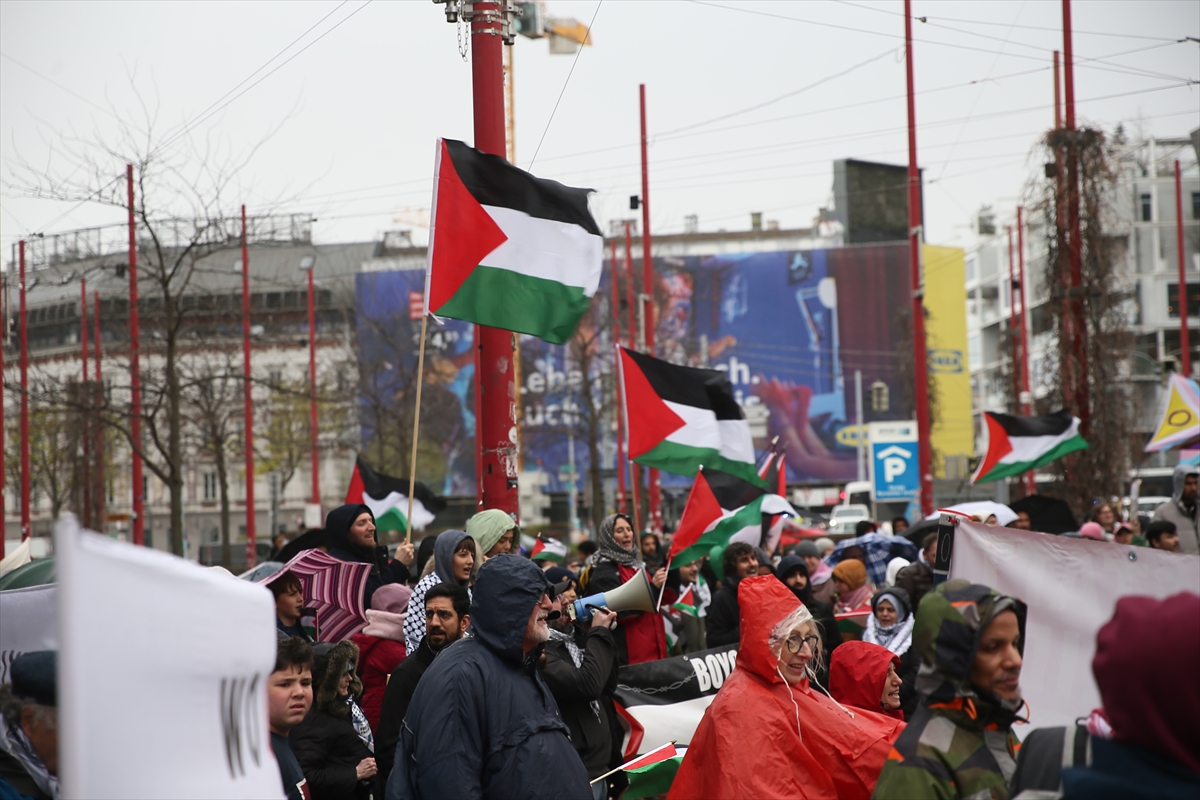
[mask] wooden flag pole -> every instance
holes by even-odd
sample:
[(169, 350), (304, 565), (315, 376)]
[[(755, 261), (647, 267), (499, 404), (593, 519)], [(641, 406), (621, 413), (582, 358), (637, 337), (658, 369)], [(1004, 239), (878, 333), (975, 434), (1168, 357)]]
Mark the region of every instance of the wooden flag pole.
[(410, 463), (410, 474), (408, 492), (408, 507), (406, 521), (406, 543), (411, 543), (413, 524), (412, 518), (414, 502), (416, 468), (417, 468), (417, 451), (423, 380), (423, 369), (427, 328), (428, 312), (422, 316), (419, 349), (417, 384)]

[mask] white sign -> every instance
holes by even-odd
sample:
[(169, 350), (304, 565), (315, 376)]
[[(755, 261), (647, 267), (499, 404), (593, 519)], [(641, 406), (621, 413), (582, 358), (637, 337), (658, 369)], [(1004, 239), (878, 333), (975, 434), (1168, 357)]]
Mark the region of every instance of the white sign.
[(1200, 584), (1200, 557), (1084, 539), (1076, 539), (967, 522), (956, 527), (949, 577), (968, 579), (1024, 601), (1028, 607), (1021, 686), (1031, 714), (1032, 726), (1017, 726), (1022, 737), (1031, 727), (1069, 726), (1101, 705), (1099, 694), (1091, 675), (1097, 631), (1111, 619), (1119, 597), (1140, 594), (1162, 599), (1182, 591), (1195, 592)]
[(281, 800), (283, 792), (279, 768), (270, 748), (265, 687), (275, 660), (274, 606), (269, 590), (151, 549), (122, 543), (79, 529), (74, 517), (65, 514), (54, 529), (59, 589), (59, 696), (60, 798), (232, 798)]
[(23, 653), (42, 650), (58, 650), (57, 621), (57, 585), (50, 584), (20, 589), (0, 591), (0, 684), (9, 682), (8, 674), (13, 659)]

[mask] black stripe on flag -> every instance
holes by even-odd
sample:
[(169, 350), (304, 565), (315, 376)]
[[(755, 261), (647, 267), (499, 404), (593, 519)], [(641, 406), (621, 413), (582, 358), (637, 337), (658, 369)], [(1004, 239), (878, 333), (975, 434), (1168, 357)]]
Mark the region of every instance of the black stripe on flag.
[(1019, 437), (1058, 436), (1068, 431), (1073, 418), (1069, 410), (1063, 409), (1053, 414), (1030, 417), (1017, 416), (1000, 413), (989, 412), (990, 416), (1003, 428), (1010, 438)]
[(702, 468), (701, 473), (720, 506), (727, 511), (733, 511), (747, 505), (767, 493), (764, 489), (731, 474), (710, 468)]
[(568, 187), (556, 181), (538, 178), (512, 165), (501, 157), (481, 152), (458, 140), (446, 139), (444, 141), (456, 171), (462, 183), (481, 205), (508, 208), (526, 213), (533, 217), (577, 225), (598, 237), (602, 235), (588, 208), (588, 198), (592, 189)]
[(676, 365), (645, 354), (626, 349), (656, 393), (662, 400), (698, 408), (711, 409), (719, 420), (740, 420), (745, 418), (742, 409), (735, 400), (731, 384), (726, 374), (717, 370), (695, 368)]
[[(364, 493), (375, 499), (382, 499), (392, 492), (407, 496), (409, 488), (409, 478), (399, 478), (380, 473), (366, 463), (360, 455), (357, 460), (357, 466), (363, 485)], [(413, 488), (414, 499), (420, 501), (430, 513), (436, 514), (446, 508), (446, 500), (438, 496), (424, 484), (418, 481)]]

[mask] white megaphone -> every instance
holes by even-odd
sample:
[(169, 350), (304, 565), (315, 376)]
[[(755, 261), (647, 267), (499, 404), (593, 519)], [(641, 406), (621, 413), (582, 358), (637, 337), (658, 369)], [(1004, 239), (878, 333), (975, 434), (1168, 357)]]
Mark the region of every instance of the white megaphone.
[(639, 570), (637, 574), (617, 588), (608, 592), (594, 594), (575, 601), (573, 605), (575, 619), (587, 620), (591, 616), (593, 609), (605, 607), (614, 612), (634, 610), (643, 611), (654, 611), (655, 605), (651, 583), (645, 570)]

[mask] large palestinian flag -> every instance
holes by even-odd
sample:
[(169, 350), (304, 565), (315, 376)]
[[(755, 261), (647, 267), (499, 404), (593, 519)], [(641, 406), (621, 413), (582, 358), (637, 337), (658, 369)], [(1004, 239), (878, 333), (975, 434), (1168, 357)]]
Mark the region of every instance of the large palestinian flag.
[(680, 366), (625, 348), (619, 348), (621, 376), (626, 415), (629, 457), (640, 464), (680, 475), (694, 475), (701, 465), (726, 472), (754, 483), (764, 483), (757, 474), (753, 444), (748, 423), (740, 406), (736, 401), (728, 377), (721, 371)]
[[(408, 509), (408, 479), (389, 476), (378, 472), (358, 456), (344, 503), (366, 504), (371, 510), (378, 530), (407, 532), (406, 516)], [(414, 530), (422, 530), (433, 521), (436, 513), (445, 508), (445, 501), (437, 496), (422, 483), (415, 482), (412, 517)]]
[(1024, 417), (984, 411), (988, 441), (986, 453), (972, 477), (972, 484), (992, 481), (1017, 475), (1055, 460), (1069, 453), (1088, 448), (1088, 444), (1077, 432), (1081, 421), (1064, 409), (1054, 414), (1032, 417)]
[(567, 187), (555, 181), (536, 178), (499, 157), (480, 152), (457, 140), (440, 139), (438, 143), (426, 286), (426, 312), (532, 335), (553, 343), (563, 344), (573, 333), (599, 283), (602, 266), (603, 238), (587, 207), (590, 190)]
[(705, 467), (698, 472), (673, 539), (669, 557), (674, 564), (687, 564), (708, 553), (713, 546), (727, 544), (732, 541), (743, 541), (758, 547), (763, 537), (764, 515), (770, 515), (796, 512), (785, 499), (733, 475)]

